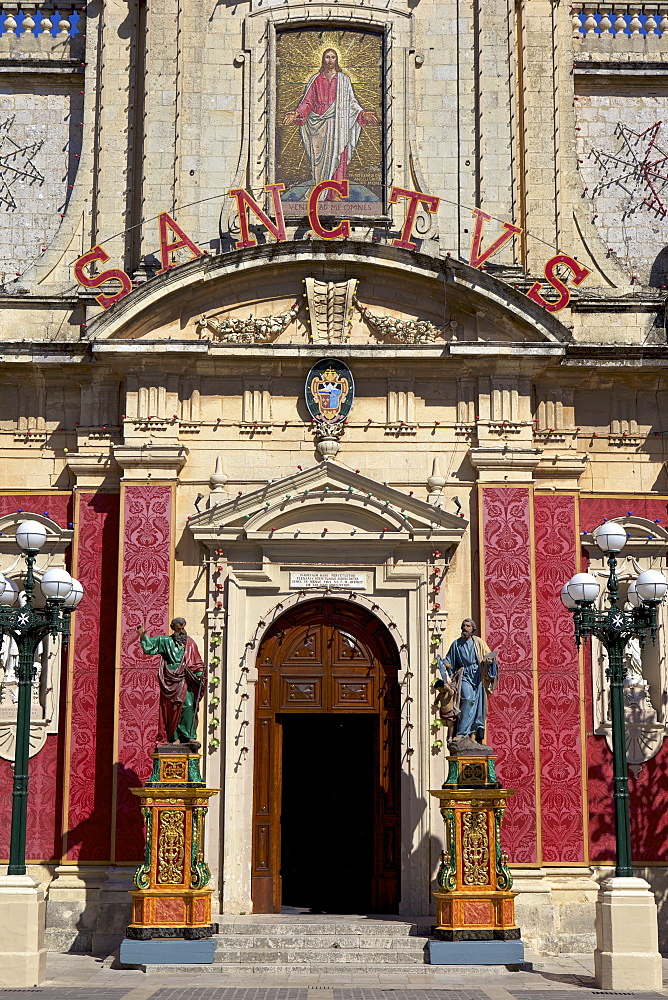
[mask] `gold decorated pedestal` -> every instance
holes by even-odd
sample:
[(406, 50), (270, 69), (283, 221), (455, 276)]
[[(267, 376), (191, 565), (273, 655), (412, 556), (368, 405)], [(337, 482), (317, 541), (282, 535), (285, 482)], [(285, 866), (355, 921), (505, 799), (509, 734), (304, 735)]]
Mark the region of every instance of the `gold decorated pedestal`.
[(205, 787), (201, 777), (199, 744), (176, 744), (157, 747), (153, 757), (153, 771), (145, 787), (130, 789), (140, 800), (146, 827), (145, 862), (137, 869), (134, 878), (136, 888), (132, 893), (132, 920), (127, 929), (127, 938), (137, 940), (149, 940), (155, 938), (180, 938), (195, 940), (212, 936), (210, 873), (203, 854), (203, 822), (208, 809), (208, 799), (218, 791)]
[(446, 849), (442, 854), (436, 882), (438, 887), (434, 892), (437, 909), (437, 921), (433, 936), (443, 941), (512, 941), (520, 938), (520, 929), (515, 925), (514, 900), (517, 893), (512, 891), (512, 876), (507, 865), (507, 857), (501, 849), (500, 830), (507, 798), (515, 793), (500, 787), (495, 771), (495, 755), (473, 749), (467, 754), (463, 745), (450, 759), (448, 778), (442, 789), (429, 792), (440, 800), (440, 810), (446, 825)]

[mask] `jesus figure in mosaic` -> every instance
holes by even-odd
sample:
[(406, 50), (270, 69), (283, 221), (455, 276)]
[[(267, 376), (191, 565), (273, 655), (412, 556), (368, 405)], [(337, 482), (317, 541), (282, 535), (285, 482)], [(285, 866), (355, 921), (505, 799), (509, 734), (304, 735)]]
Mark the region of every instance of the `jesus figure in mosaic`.
[[(314, 185), (324, 180), (341, 181), (347, 179), (348, 166), (354, 154), (363, 126), (380, 124), (377, 117), (372, 111), (364, 111), (356, 97), (350, 77), (340, 70), (337, 51), (330, 47), (323, 52), (320, 70), (310, 78), (301, 101), (296, 109), (287, 113), (283, 121), (284, 125), (299, 125), (302, 141), (310, 163), (311, 180)], [(324, 200), (340, 200), (338, 193), (330, 190), (325, 193)]]

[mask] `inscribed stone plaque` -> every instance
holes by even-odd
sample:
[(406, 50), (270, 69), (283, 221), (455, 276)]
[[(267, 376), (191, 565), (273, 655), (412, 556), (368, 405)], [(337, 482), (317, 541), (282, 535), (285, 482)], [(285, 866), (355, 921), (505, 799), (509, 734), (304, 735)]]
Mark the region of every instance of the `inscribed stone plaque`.
[(350, 590), (365, 590), (367, 585), (366, 574), (351, 572), (317, 572), (298, 571), (290, 573), (290, 588), (295, 589), (308, 589), (328, 587), (335, 587)]

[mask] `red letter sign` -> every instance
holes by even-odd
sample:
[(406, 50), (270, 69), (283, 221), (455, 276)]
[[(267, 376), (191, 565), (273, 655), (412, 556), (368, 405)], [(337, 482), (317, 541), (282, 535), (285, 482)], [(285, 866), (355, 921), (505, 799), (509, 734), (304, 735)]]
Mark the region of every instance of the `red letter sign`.
[(541, 286), (539, 282), (535, 282), (527, 293), (527, 297), (541, 305), (550, 312), (557, 312), (564, 308), (570, 300), (570, 293), (566, 285), (554, 273), (557, 265), (565, 265), (573, 274), (573, 284), (579, 286), (591, 272), (586, 268), (578, 264), (573, 257), (565, 254), (558, 254), (551, 258), (545, 265), (544, 271), (546, 280), (560, 293), (559, 299), (553, 302), (544, 299), (541, 293)]
[[(162, 212), (159, 216), (160, 251), (162, 267), (157, 273), (161, 273), (175, 266), (171, 263), (170, 255), (180, 248), (188, 248), (194, 257), (204, 256), (203, 252), (187, 235), (170, 216), (168, 213)], [(169, 243), (168, 227), (179, 238)]]
[(133, 290), (132, 281), (126, 272), (120, 269), (108, 269), (93, 277), (87, 275), (84, 271), (84, 267), (96, 261), (104, 263), (110, 259), (109, 255), (98, 245), (97, 245), (77, 260), (74, 264), (74, 275), (77, 281), (85, 287), (91, 289), (97, 288), (108, 280), (115, 279), (121, 283), (121, 290), (112, 296), (103, 294), (96, 296), (96, 300), (103, 308), (107, 309)]
[(428, 211), (433, 214), (437, 211), (441, 199), (437, 197), (406, 189), (393, 187), (391, 191), (389, 201), (395, 205), (400, 197), (409, 199), (409, 204), (406, 214), (401, 238), (392, 241), (392, 246), (415, 250), (417, 244), (411, 240), (411, 236), (418, 204), (424, 204)]
[(520, 234), (522, 229), (506, 222), (502, 224), (506, 232), (499, 236), (482, 254), (480, 250), (484, 223), (490, 221), (492, 217), (475, 207), (472, 212), (476, 217), (474, 232), (472, 240), (469, 264), (475, 268), (481, 268), (486, 261), (498, 252), (512, 236)]
[(349, 192), (349, 181), (345, 179), (339, 182), (332, 180), (325, 180), (315, 185), (310, 194), (308, 204), (308, 214), (311, 227), (314, 233), (321, 238), (328, 240), (340, 238), (348, 238), (350, 234), (350, 225), (348, 220), (342, 220), (338, 226), (330, 230), (323, 228), (319, 218), (318, 207), (318, 200), (322, 192), (326, 190), (332, 190), (338, 193), (342, 199), (347, 199)]
[(264, 186), (264, 191), (271, 193), (276, 221), (275, 225), (272, 221), (247, 191), (243, 189), (233, 189), (229, 191), (229, 195), (236, 198), (242, 240), (235, 242), (235, 247), (239, 249), (258, 245), (257, 241), (250, 236), (248, 222), (247, 209), (251, 210), (279, 243), (287, 240), (280, 193), (286, 189), (284, 184), (271, 184)]

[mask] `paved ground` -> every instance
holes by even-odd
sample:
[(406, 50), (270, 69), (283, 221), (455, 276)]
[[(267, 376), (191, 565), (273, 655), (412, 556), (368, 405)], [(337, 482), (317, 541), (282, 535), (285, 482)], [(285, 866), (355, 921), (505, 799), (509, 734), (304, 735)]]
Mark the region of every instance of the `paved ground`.
[(535, 966), (532, 971), (469, 974), (433, 973), (425, 983), (425, 975), (372, 975), (356, 972), (354, 968), (344, 967), (338, 972), (319, 976), (308, 974), (229, 975), (222, 985), (211, 985), (210, 977), (202, 973), (147, 975), (141, 971), (119, 970), (110, 967), (110, 961), (79, 955), (49, 954), (47, 966), (47, 981), (39, 988), (19, 990), (0, 990), (0, 1000), (11, 1000), (21, 994), (36, 994), (36, 1000), (591, 1000), (595, 997), (632, 995), (639, 1000), (668, 997), (668, 959), (664, 959), (664, 990), (660, 993), (616, 993), (596, 991), (592, 975), (593, 960), (591, 955), (576, 955), (542, 958), (527, 953), (527, 960)]

